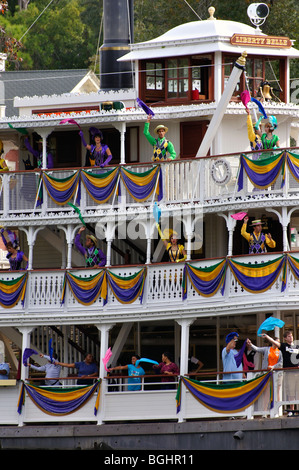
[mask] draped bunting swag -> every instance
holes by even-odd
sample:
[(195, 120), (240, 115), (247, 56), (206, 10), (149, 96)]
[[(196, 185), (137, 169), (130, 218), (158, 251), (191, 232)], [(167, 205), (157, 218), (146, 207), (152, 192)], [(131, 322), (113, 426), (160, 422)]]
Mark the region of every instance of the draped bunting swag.
[(182, 287), (183, 291), (183, 300), (187, 299), (187, 285), (189, 281), (194, 289), (202, 296), (210, 296), (215, 295), (221, 288), (221, 294), (224, 295), (225, 279), (227, 271), (227, 267), (229, 267), (236, 281), (247, 291), (254, 294), (262, 293), (269, 289), (277, 280), (281, 272), (282, 274), (281, 291), (286, 290), (287, 266), (288, 264), (299, 281), (299, 261), (287, 254), (270, 261), (257, 264), (245, 263), (241, 263), (230, 259), (224, 260), (208, 268), (195, 268), (187, 263), (184, 270)]
[(92, 385), (81, 387), (73, 387), (70, 389), (65, 389), (52, 387), (49, 389), (35, 386), (23, 383), (20, 392), (18, 403), (18, 413), (21, 414), (23, 406), (25, 402), (25, 391), (35, 405), (47, 414), (55, 416), (62, 416), (70, 414), (76, 411), (84, 405), (94, 394), (98, 390), (94, 411), (94, 415), (96, 415), (99, 407), (100, 391), (100, 387), (101, 379)]
[(225, 259), (217, 264), (213, 266), (205, 268), (197, 268), (192, 266), (188, 264), (185, 265), (183, 279), (183, 299), (187, 299), (187, 276), (195, 290), (202, 296), (213, 296), (218, 290), (222, 286), (224, 287), (225, 276), (227, 264)]
[(99, 173), (95, 172), (89, 172), (85, 170), (78, 170), (71, 176), (59, 179), (54, 177), (46, 172), (41, 172), (41, 179), (38, 187), (37, 202), (40, 206), (43, 201), (43, 188), (45, 187), (47, 192), (50, 197), (56, 204), (61, 205), (67, 204), (70, 200), (74, 198), (74, 202), (80, 204), (81, 194), (81, 181), (90, 196), (96, 203), (101, 204), (106, 203), (114, 193), (120, 194), (119, 183), (120, 178), (121, 178), (127, 190), (135, 201), (140, 202), (148, 200), (154, 192), (159, 202), (163, 197), (162, 170), (160, 166), (154, 166), (154, 167), (142, 173), (137, 173), (121, 167)]
[[(237, 262), (230, 259), (228, 260), (229, 266), (237, 282), (247, 291), (253, 293), (262, 293), (269, 289), (277, 279), (286, 261), (286, 256), (281, 256), (275, 260), (255, 265)], [(285, 283), (283, 280), (282, 286), (282, 290), (284, 290)]]
[(5, 308), (12, 308), (21, 300), (23, 306), (24, 304), (25, 297), (28, 275), (26, 273), (13, 280), (5, 280), (7, 281), (1, 280), (0, 283), (0, 305)]
[[(135, 201), (139, 202), (146, 201), (155, 192), (159, 202), (163, 197), (163, 182), (161, 166), (157, 165), (141, 173), (134, 172), (122, 167), (118, 167), (107, 171), (103, 170), (99, 173), (95, 171), (91, 172), (81, 169), (77, 171), (71, 176), (61, 179), (55, 178), (46, 172), (41, 172), (41, 178), (36, 199), (38, 206), (42, 204), (43, 187), (45, 187), (52, 200), (59, 205), (67, 204), (72, 198), (76, 198), (75, 202), (79, 203), (81, 195), (81, 182), (83, 183), (89, 195), (96, 203), (101, 204), (107, 202), (114, 193), (120, 194), (119, 180), (122, 180), (126, 189)], [(256, 188), (265, 189), (274, 184), (279, 176), (282, 175), (281, 188), (285, 183), (286, 167), (292, 176), (299, 182), (299, 155), (287, 151), (283, 151), (275, 155), (272, 154), (265, 158), (258, 160), (253, 160), (241, 153), (238, 176), (238, 191), (242, 191), (244, 184), (244, 174), (246, 174), (250, 181)]]
[(72, 175), (68, 177), (60, 179), (54, 177), (50, 175), (45, 172), (42, 173), (42, 182), (46, 189), (49, 196), (56, 204), (61, 205), (67, 204), (73, 197), (77, 194), (75, 203), (80, 201), (80, 172), (78, 171)]
[(292, 176), (299, 182), (299, 155), (297, 155), (288, 151), (283, 151), (276, 155), (272, 155), (261, 160), (255, 160), (253, 161), (245, 155), (241, 155), (240, 160), (240, 164), (238, 180), (238, 191), (243, 190), (244, 178), (244, 172), (251, 182), (256, 188), (265, 189), (274, 184), (278, 177), (282, 175), (281, 187), (284, 187), (286, 168), (287, 168)]
[(91, 305), (100, 295), (105, 301), (107, 297), (107, 286), (106, 273), (103, 269), (101, 272), (93, 276), (86, 278), (82, 278), (78, 277), (71, 273), (67, 272), (65, 275), (62, 297), (62, 303), (64, 302), (66, 290), (66, 285), (68, 284), (71, 291), (79, 303), (86, 305)]
[(64, 283), (62, 297), (62, 303), (64, 303), (67, 284), (79, 303), (86, 305), (90, 305), (97, 300), (99, 296), (104, 300), (104, 304), (106, 304), (108, 300), (108, 283), (116, 299), (122, 303), (132, 303), (139, 297), (142, 304), (144, 287), (147, 271), (145, 267), (136, 273), (130, 276), (118, 276), (108, 270), (103, 270), (99, 273), (93, 276), (86, 278), (80, 278), (70, 273), (66, 273)]
[[(261, 293), (270, 289), (275, 282), (281, 282), (281, 292), (286, 289), (288, 271), (292, 272), (295, 278), (299, 281), (299, 260), (289, 254), (285, 254), (271, 261), (254, 264), (248, 263), (241, 263), (229, 258), (222, 260), (214, 265), (204, 268), (195, 267), (188, 263), (184, 267), (182, 283), (182, 297), (185, 301), (188, 296), (188, 284), (190, 283), (199, 295), (206, 297), (214, 296), (219, 290), (224, 295), (227, 271), (228, 267), (236, 281), (247, 291), (253, 294)], [(79, 277), (70, 272), (66, 271), (61, 296), (61, 305), (65, 300), (66, 291), (68, 287), (78, 302), (84, 305), (91, 305), (101, 296), (105, 305), (108, 301), (108, 285), (117, 300), (121, 303), (133, 303), (139, 297), (142, 304), (147, 271), (145, 267), (130, 276), (119, 276), (104, 268), (95, 275), (87, 277)], [(27, 284), (28, 272), (13, 280), (0, 281), (0, 305), (6, 308), (13, 308), (20, 300), (24, 306)], [(281, 280), (277, 280), (281, 274)]]
[(234, 413), (242, 411), (254, 403), (264, 391), (270, 383), (270, 407), (273, 408), (273, 372), (270, 371), (262, 375), (249, 381), (232, 384), (209, 384), (185, 377), (180, 378), (179, 384), (176, 397), (177, 407), (177, 414), (181, 408), (181, 398), (182, 384), (184, 384), (192, 395), (195, 398), (203, 405), (211, 410), (220, 413)]

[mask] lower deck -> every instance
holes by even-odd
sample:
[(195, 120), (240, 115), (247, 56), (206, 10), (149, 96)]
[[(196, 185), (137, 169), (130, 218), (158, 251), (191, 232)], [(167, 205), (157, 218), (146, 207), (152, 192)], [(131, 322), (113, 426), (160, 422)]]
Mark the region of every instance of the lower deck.
[(141, 450), (154, 451), (172, 451), (176, 453), (187, 451), (196, 459), (198, 450), (297, 450), (298, 442), (299, 416), (287, 417), (283, 410), (289, 403), (284, 400), (286, 375), (291, 371), (284, 371), (281, 401), (275, 400), (274, 409), (265, 416), (265, 408), (268, 404), (269, 390), (265, 391), (253, 405), (240, 413), (228, 414), (213, 413), (197, 401), (190, 392), (185, 392), (180, 413), (176, 413), (176, 390), (150, 390), (109, 392), (104, 380), (97, 417), (94, 413), (94, 405), (98, 394), (93, 395), (88, 403), (67, 417), (56, 417), (42, 411), (27, 395), (21, 415), (17, 411), (21, 382), (15, 385), (0, 388), (0, 445), (2, 450), (105, 450), (110, 452), (125, 451), (136, 452)]
[(257, 370), (248, 372), (238, 385), (222, 380), (223, 374), (219, 372), (214, 379), (207, 379), (206, 375), (172, 377), (172, 382), (163, 382), (163, 377), (145, 375), (141, 379), (140, 390), (129, 391), (127, 387), (127, 377), (111, 375), (88, 386), (69, 385), (74, 379), (60, 378), (60, 386), (50, 387), (34, 385), (33, 381), (2, 380), (0, 384), (0, 425), (15, 425), (20, 427), (33, 424), (95, 424), (101, 426), (111, 423), (146, 423), (175, 422), (180, 423), (197, 420), (241, 419), (252, 420), (263, 418), (274, 420), (290, 413), (290, 409), (299, 406), (298, 369), (290, 369), (267, 371)]

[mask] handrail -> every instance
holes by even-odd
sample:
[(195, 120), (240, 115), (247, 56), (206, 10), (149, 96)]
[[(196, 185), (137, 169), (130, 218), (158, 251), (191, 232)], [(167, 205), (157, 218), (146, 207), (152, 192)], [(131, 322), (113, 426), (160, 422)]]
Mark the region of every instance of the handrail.
[[(227, 375), (232, 373), (237, 374), (258, 373), (262, 373), (269, 372), (271, 369), (252, 369), (254, 370), (232, 371), (225, 371), (195, 372), (191, 372), (184, 374), (185, 377), (200, 376), (205, 376), (216, 375), (214, 376), (223, 375)], [(26, 382), (45, 380), (66, 380), (68, 381), (82, 379), (82, 377), (75, 375), (74, 376), (60, 377), (47, 377), (43, 376), (37, 377), (30, 377), (25, 379)], [(172, 375), (164, 374), (146, 374), (138, 376), (132, 378), (148, 379), (155, 378), (160, 378), (164, 377), (169, 379), (170, 378), (176, 378), (181, 377), (181, 374), (170, 374)], [(127, 379), (133, 377), (128, 375), (116, 374), (118, 375), (109, 375), (102, 377), (106, 380), (119, 379)], [(272, 369), (274, 372), (285, 371), (295, 371), (298, 369), (295, 367), (290, 367), (286, 368), (274, 368)], [(89, 380), (99, 380), (101, 377), (90, 377)]]
[[(171, 162), (159, 161), (132, 162), (121, 164), (122, 163), (111, 164), (106, 166), (105, 169), (118, 168), (135, 167), (139, 167), (168, 164), (174, 164), (178, 162), (191, 162), (195, 161), (211, 159), (238, 156), (243, 153), (244, 155), (269, 153), (269, 149), (262, 149), (264, 150), (248, 151), (240, 151), (232, 153), (216, 154), (205, 156), (189, 158), (177, 158)], [(52, 172), (56, 172), (84, 170), (88, 170), (99, 169), (99, 167), (91, 166), (76, 166), (74, 167), (66, 167), (60, 168), (42, 169), (38, 168), (29, 170), (20, 170), (8, 171), (2, 174), (2, 175), (6, 174), (33, 173)], [(276, 152), (280, 151), (291, 150), (293, 151), (297, 149), (299, 153), (299, 147), (291, 147), (287, 146), (275, 149)]]
[[(107, 265), (100, 268), (73, 267), (67, 268), (36, 268), (24, 270), (18, 270), (0, 269), (0, 280), (1, 278), (1, 273), (21, 273), (29, 272), (35, 273), (60, 272), (64, 273), (72, 271), (87, 271), (96, 270), (94, 271), (117, 269), (127, 269), (138, 268), (146, 266), (148, 267), (169, 266), (175, 265), (169, 261), (165, 262), (152, 262), (149, 264), (145, 263), (125, 264)], [(205, 263), (211, 261), (222, 259), (235, 259), (244, 258), (248, 257), (253, 260), (254, 259), (256, 260), (260, 257), (270, 257), (283, 255), (288, 254), (292, 254), (299, 253), (299, 247), (295, 250), (281, 251), (273, 251), (266, 253), (245, 254), (231, 255), (225, 255), (220, 257), (216, 257), (192, 259), (178, 263), (174, 266), (189, 264), (201, 263)]]

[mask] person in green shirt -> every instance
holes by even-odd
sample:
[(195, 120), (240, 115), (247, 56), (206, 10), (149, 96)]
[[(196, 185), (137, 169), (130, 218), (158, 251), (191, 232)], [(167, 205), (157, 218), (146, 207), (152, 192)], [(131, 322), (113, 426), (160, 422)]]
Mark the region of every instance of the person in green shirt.
[(273, 134), (273, 132), (277, 127), (277, 121), (275, 116), (270, 116), (264, 127), (264, 133), (260, 132), (262, 131), (257, 130), (257, 133), (260, 135), (264, 150), (276, 149), (280, 147), (280, 143), (279, 138), (276, 134)]
[(176, 153), (173, 144), (165, 138), (165, 134), (167, 133), (168, 129), (165, 125), (159, 125), (155, 128), (154, 133), (158, 136), (155, 138), (151, 135), (149, 131), (150, 121), (152, 116), (148, 114), (147, 120), (144, 127), (144, 134), (148, 141), (153, 147), (153, 154), (152, 161), (173, 161), (176, 157)]

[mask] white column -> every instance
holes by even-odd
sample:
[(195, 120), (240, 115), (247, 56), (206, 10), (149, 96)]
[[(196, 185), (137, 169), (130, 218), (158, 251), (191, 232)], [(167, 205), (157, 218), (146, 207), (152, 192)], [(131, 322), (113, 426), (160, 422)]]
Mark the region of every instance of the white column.
[(106, 266), (111, 266), (111, 247), (112, 243), (115, 233), (115, 223), (111, 221), (108, 221), (107, 224), (105, 234), (106, 239), (107, 243), (106, 263)]
[(181, 327), (181, 337), (180, 358), (180, 375), (184, 375), (188, 373), (188, 367), (189, 345), (189, 332), (190, 326), (194, 321), (194, 319), (192, 319), (186, 318), (188, 319), (176, 320), (177, 322)]
[(78, 229), (78, 227), (74, 227), (73, 225), (68, 225), (67, 227), (61, 226), (63, 225), (58, 225), (58, 228), (62, 230), (65, 234), (67, 246), (67, 258), (66, 269), (71, 269), (72, 267), (72, 251), (73, 241), (75, 236)]
[[(181, 336), (180, 359), (180, 375), (183, 376), (188, 373), (188, 367), (189, 345), (189, 329), (194, 320), (192, 319), (184, 319), (180, 320), (177, 320), (177, 322), (181, 327)], [(181, 389), (181, 408), (178, 421), (180, 422), (184, 421), (184, 415), (186, 396), (186, 387), (183, 385)]]
[(37, 234), (39, 231), (44, 229), (44, 227), (40, 227), (35, 229), (33, 226), (29, 226), (28, 229), (23, 227), (19, 227), (19, 230), (23, 230), (26, 233), (29, 250), (28, 259), (28, 270), (32, 270), (33, 268), (33, 250), (36, 239)]
[(105, 401), (105, 394), (107, 391), (107, 382), (103, 379), (107, 374), (104, 367), (103, 359), (108, 349), (109, 345), (109, 332), (113, 325), (114, 324), (101, 324), (96, 326), (100, 332), (100, 357), (99, 372), (99, 376), (101, 380), (100, 391), (100, 403), (98, 413), (98, 418), (97, 425), (102, 424), (105, 410), (104, 411)]
[(214, 99), (217, 104), (220, 100), (222, 92), (222, 52), (218, 51), (216, 51), (214, 55)]
[[(26, 348), (30, 348), (30, 334), (34, 327), (20, 327), (18, 328), (22, 336), (22, 347), (21, 356), (23, 359), (23, 355)], [(29, 367), (25, 367), (23, 364), (23, 360), (21, 363), (21, 380), (23, 381), (28, 378), (29, 374)]]
[(233, 254), (233, 235), (236, 224), (236, 220), (231, 217), (231, 214), (234, 212), (229, 212), (228, 215), (221, 213), (217, 214), (225, 219), (227, 228), (229, 233), (228, 242), (228, 247), (227, 256), (232, 256)]
[(280, 224), (281, 222), (283, 233), (283, 251), (289, 251), (288, 235), (287, 232), (288, 226), (290, 222), (291, 217), (292, 213), (298, 208), (295, 207), (288, 212), (288, 211), (287, 207), (282, 207), (282, 213), (280, 214), (277, 210), (273, 209), (266, 209), (267, 212), (271, 212), (275, 213), (278, 217)]
[(124, 164), (126, 163), (125, 158), (125, 139), (126, 127), (126, 123), (124, 122), (118, 122), (120, 123), (115, 123), (113, 124), (116, 129), (120, 132), (120, 143), (121, 151), (120, 160), (120, 164)]
[(54, 129), (55, 128), (46, 128), (40, 129), (42, 128), (36, 128), (38, 129), (34, 129), (36, 133), (42, 137), (43, 142), (42, 146), (43, 154), (42, 165), (42, 169), (47, 169), (47, 137), (51, 134)]

